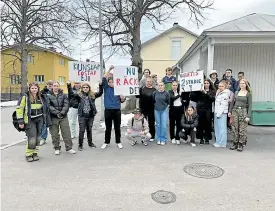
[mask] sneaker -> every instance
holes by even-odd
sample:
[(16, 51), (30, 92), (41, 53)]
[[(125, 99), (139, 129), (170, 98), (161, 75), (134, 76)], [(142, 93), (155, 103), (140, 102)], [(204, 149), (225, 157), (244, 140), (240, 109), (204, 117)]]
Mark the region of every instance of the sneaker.
[(148, 140), (151, 142), (152, 142), (155, 140), (153, 139)]
[(202, 138), (200, 141), (200, 145), (204, 145), (204, 140)]
[(55, 150), (55, 155), (59, 155), (60, 154), (60, 150)]
[(33, 157), (31, 156), (26, 156), (26, 161), (29, 162), (33, 162)]
[(78, 150), (81, 151), (83, 150), (83, 147), (82, 146), (78, 146)]
[(38, 153), (34, 153), (32, 157), (33, 157), (33, 161), (38, 161), (39, 159), (38, 155), (36, 154)]
[(76, 154), (76, 151), (73, 149), (72, 149), (68, 151), (70, 154)]
[(176, 144), (179, 145), (180, 145), (180, 140), (176, 140)]
[(161, 144), (163, 147), (166, 143), (165, 142), (161, 142)]
[(221, 146), (219, 144), (215, 143), (212, 145), (217, 148), (220, 148)]
[(40, 139), (40, 146), (42, 146), (42, 145), (46, 144), (46, 140), (42, 139), (41, 141)]
[(117, 144), (117, 145), (119, 149), (122, 149), (123, 147), (124, 146), (120, 143)]
[(196, 144), (194, 143), (190, 143), (192, 147), (196, 147)]
[(94, 148), (96, 148), (96, 145), (93, 143), (89, 143), (89, 145), (88, 143), (89, 147)]
[(188, 141), (183, 139), (182, 143), (183, 142), (185, 144), (189, 143), (188, 142)]
[(136, 140), (132, 142), (131, 146), (133, 146), (137, 144), (137, 141)]
[(209, 140), (205, 140), (205, 144), (208, 145), (209, 145)]
[(172, 144), (176, 144), (176, 140), (174, 139), (172, 139)]
[(144, 146), (147, 146), (148, 145), (147, 141), (143, 140), (141, 141)]
[(101, 149), (104, 149), (109, 145), (104, 143), (101, 147)]
[(157, 141), (157, 145), (160, 145), (162, 143), (159, 141)]

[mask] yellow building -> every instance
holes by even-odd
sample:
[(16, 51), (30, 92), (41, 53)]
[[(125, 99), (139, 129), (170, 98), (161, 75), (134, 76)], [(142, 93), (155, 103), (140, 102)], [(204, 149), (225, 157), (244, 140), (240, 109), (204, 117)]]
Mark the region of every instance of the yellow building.
[(198, 35), (182, 27), (176, 23), (174, 23), (173, 27), (167, 30), (155, 37), (149, 40), (142, 44), (141, 57), (143, 61), (143, 69), (150, 69), (151, 72), (158, 75), (159, 80), (165, 76), (165, 70), (167, 67), (171, 67), (176, 64), (179, 59), (183, 56), (195, 41), (197, 39)]
[[(32, 45), (28, 48), (34, 49), (28, 54), (27, 61), (28, 83), (35, 82), (39, 84), (42, 89), (48, 80), (55, 80), (59, 82), (63, 91), (67, 93), (66, 82), (68, 79), (68, 61), (72, 61), (73, 59), (67, 56), (62, 54), (61, 52), (57, 52), (55, 48), (44, 48), (36, 45)], [(21, 90), (20, 80), (21, 76), (21, 67), (20, 62), (14, 55), (16, 46), (6, 48), (1, 49), (1, 99), (16, 99)]]

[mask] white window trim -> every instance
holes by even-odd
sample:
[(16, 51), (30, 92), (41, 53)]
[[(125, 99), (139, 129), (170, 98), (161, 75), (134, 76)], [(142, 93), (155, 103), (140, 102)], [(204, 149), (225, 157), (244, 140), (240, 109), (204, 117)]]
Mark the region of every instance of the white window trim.
[[(59, 76), (59, 84), (61, 85), (65, 85), (66, 83), (66, 77), (62, 76)], [(63, 80), (64, 81), (61, 80), (62, 78)]]
[[(35, 83), (40, 84), (44, 84), (45, 78), (45, 76), (43, 75), (34, 75), (34, 79)], [(40, 80), (41, 79), (43, 78), (43, 80)], [(37, 80), (38, 78), (39, 80)]]
[[(170, 47), (171, 51), (170, 54), (171, 60), (179, 60), (182, 56), (182, 45), (183, 37), (170, 37)], [(177, 58), (174, 58), (173, 56), (173, 52), (172, 47), (173, 41), (180, 41), (181, 45), (180, 43), (180, 52)]]
[(59, 58), (59, 65), (64, 66), (65, 66), (65, 59), (63, 58)]
[[(35, 64), (34, 63), (34, 56), (32, 54), (28, 54), (27, 57), (27, 63)], [(30, 58), (30, 59), (29, 60), (29, 58)]]
[(9, 76), (10, 84), (14, 85), (19, 84), (20, 84), (20, 75), (16, 75), (18, 74), (14, 75), (11, 75)]

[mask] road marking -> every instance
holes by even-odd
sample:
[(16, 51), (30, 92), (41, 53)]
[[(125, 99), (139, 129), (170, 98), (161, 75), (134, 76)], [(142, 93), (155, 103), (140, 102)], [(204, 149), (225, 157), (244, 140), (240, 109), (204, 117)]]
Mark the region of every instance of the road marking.
[(6, 146), (2, 146), (0, 149), (3, 150), (10, 147), (22, 142), (28, 140), (24, 138), (25, 139), (22, 139), (18, 141), (14, 142), (10, 144), (4, 145)]

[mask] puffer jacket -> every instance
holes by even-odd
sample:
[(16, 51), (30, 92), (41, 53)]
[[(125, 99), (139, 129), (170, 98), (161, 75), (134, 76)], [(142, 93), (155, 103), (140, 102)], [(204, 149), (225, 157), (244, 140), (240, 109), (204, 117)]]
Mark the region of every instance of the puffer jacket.
[(193, 116), (189, 116), (185, 114), (183, 114), (181, 120), (181, 124), (184, 129), (192, 129), (198, 126), (198, 115), (196, 114), (191, 115)]
[(137, 119), (135, 118), (134, 117), (132, 118), (129, 119), (128, 124), (128, 129), (131, 129), (136, 132), (144, 131), (145, 134), (149, 133), (149, 128), (147, 120), (142, 116), (141, 115), (139, 119)]
[(222, 116), (222, 114), (227, 113), (228, 113), (229, 106), (229, 102), (230, 92), (228, 89), (223, 90), (225, 91), (220, 92), (218, 91), (216, 95), (215, 104), (215, 108), (214, 112), (218, 118)]
[(58, 117), (56, 116), (60, 113), (63, 117), (66, 117), (69, 109), (69, 104), (68, 97), (64, 94), (62, 90), (59, 90), (58, 94), (56, 95), (51, 91), (47, 96), (47, 103), (49, 107), (50, 113), (52, 117)]
[[(78, 103), (79, 103), (77, 99), (73, 97), (71, 97), (73, 96), (69, 94), (68, 97), (69, 103), (69, 107), (76, 108), (78, 108)], [(71, 84), (67, 84), (68, 93), (73, 92), (73, 94), (77, 94), (78, 93), (78, 89), (75, 88), (75, 86), (71, 87)]]

